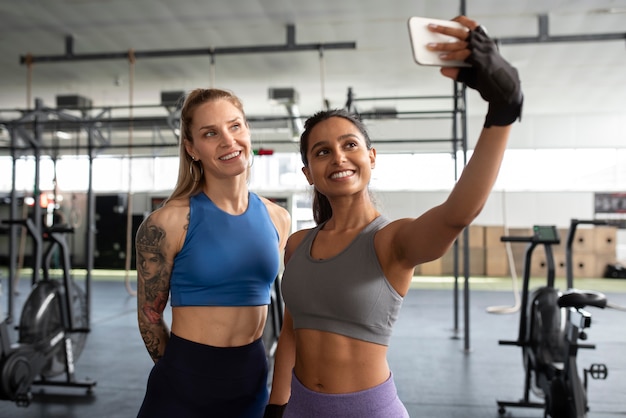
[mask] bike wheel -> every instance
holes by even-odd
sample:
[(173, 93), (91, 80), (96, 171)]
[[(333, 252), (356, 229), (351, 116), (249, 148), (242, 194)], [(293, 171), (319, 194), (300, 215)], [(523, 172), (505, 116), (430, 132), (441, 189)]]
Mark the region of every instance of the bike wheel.
[[(19, 343), (33, 345), (37, 349), (45, 350), (50, 347), (50, 341), (66, 332), (62, 316), (60, 303), (64, 303), (60, 292), (62, 284), (55, 280), (46, 280), (38, 283), (33, 289), (25, 302), (20, 319), (19, 334)], [(72, 320), (75, 328), (87, 328), (86, 296), (81, 288), (72, 279), (71, 302), (73, 315)], [(64, 344), (57, 344), (53, 353), (43, 353), (49, 356), (45, 366), (39, 373), (42, 377), (54, 377), (66, 371), (66, 353)], [(83, 332), (76, 332), (69, 335), (72, 343), (72, 353), (74, 362), (78, 359), (85, 345), (87, 334)]]

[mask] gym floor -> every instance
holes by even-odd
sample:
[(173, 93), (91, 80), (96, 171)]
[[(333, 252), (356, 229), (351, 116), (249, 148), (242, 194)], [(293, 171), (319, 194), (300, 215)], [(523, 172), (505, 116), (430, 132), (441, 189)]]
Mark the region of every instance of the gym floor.
[[(462, 282), (460, 286), (459, 332), (454, 331), (453, 287), (451, 278), (417, 278), (406, 298), (391, 341), (388, 357), (400, 396), (412, 417), (472, 418), (499, 417), (497, 400), (518, 401), (523, 395), (523, 371), (520, 347), (499, 345), (497, 341), (516, 339), (520, 313), (501, 314), (487, 313), (488, 307), (514, 304), (511, 279), (471, 279), (470, 306), (469, 350), (465, 351)], [(33, 386), (33, 402), (27, 407), (19, 407), (9, 401), (0, 401), (0, 417), (98, 417), (134, 417), (141, 403), (148, 375), (152, 365), (138, 332), (136, 321), (136, 299), (128, 293), (120, 273), (96, 271), (92, 282), (91, 329), (84, 348), (76, 363), (76, 380), (90, 379), (97, 383), (89, 396), (84, 389), (44, 386)], [(596, 350), (580, 350), (579, 355), (579, 369), (594, 363), (605, 363), (609, 370), (607, 380), (589, 380), (589, 418), (626, 417), (626, 312), (610, 309), (601, 310), (590, 308), (593, 318), (588, 341), (597, 345)], [(626, 279), (592, 279), (576, 282), (576, 287), (604, 291), (612, 303), (626, 307)], [(506, 417), (544, 417), (541, 409), (507, 408)], [(28, 293), (29, 279), (22, 278), (16, 298), (16, 315), (19, 319), (19, 307)], [(2, 293), (0, 301), (3, 316), (6, 312), (6, 293)], [(7, 289), (6, 272), (2, 272), (2, 289)]]

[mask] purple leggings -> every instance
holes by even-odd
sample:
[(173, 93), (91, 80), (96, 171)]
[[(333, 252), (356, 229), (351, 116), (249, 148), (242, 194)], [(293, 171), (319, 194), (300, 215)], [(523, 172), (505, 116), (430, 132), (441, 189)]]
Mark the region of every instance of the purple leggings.
[(392, 376), (380, 385), (361, 391), (344, 394), (326, 394), (313, 391), (306, 388), (292, 372), (291, 396), (282, 418), (334, 418), (338, 417), (345, 418), (408, 418), (409, 414), (397, 395), (397, 391)]

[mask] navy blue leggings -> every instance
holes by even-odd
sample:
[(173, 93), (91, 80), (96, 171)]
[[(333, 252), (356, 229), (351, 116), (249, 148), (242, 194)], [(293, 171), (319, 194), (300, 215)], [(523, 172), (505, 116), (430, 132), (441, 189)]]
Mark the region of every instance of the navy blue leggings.
[(222, 348), (204, 345), (186, 340), (172, 334), (163, 357), (154, 366), (149, 377), (145, 397), (138, 416), (151, 418), (168, 417), (181, 417), (261, 418), (268, 399), (267, 379), (268, 367), (264, 346), (262, 338), (246, 346)]

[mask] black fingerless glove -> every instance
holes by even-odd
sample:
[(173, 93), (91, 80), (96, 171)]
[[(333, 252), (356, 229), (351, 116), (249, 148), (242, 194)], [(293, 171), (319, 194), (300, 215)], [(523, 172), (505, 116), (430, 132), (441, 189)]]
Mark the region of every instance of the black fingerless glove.
[(497, 126), (506, 126), (521, 118), (523, 99), (523, 94), (521, 90), (521, 83), (516, 69), (512, 66), (500, 55), (497, 45), (487, 34), (481, 26), (480, 26), (470, 32), (467, 41), (471, 54), (466, 60), (472, 67), (462, 67), (459, 72), (457, 80), (478, 91), (483, 99), (489, 103), (489, 109), (485, 120), (484, 127)]
[(282, 418), (285, 409), (287, 405), (287, 404), (282, 405), (272, 404), (271, 404), (266, 405), (266, 406), (263, 418)]

